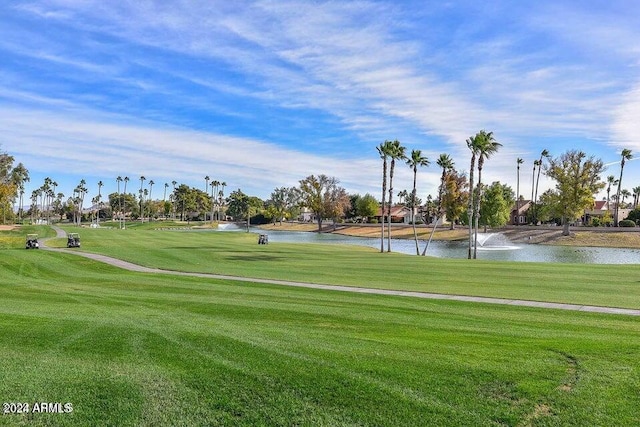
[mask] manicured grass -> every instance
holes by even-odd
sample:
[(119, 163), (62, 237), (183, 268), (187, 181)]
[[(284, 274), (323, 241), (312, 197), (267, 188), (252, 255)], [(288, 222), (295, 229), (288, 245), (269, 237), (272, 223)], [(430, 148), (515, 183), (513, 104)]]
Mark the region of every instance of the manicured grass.
[[(0, 255), (0, 396), (4, 402), (72, 402), (72, 414), (0, 415), (1, 425), (376, 425), (474, 425), (637, 425), (640, 402), (640, 322), (632, 317), (346, 293), (193, 278), (131, 273), (68, 254), (7, 249)], [(98, 235), (82, 231), (88, 244)], [(239, 253), (243, 237), (237, 237), (234, 250)], [(244, 255), (255, 253), (252, 245)]]
[[(379, 254), (375, 249), (354, 246), (271, 243), (267, 245), (257, 245), (257, 235), (238, 232), (233, 233), (162, 231), (81, 229), (82, 250), (104, 254), (147, 266), (173, 270), (213, 273), (240, 276), (356, 286), (545, 301), (632, 308), (640, 308), (640, 265), (606, 265), (522, 263), (475, 260), (475, 261), (420, 257), (390, 253)], [(67, 241), (59, 240), (51, 243), (63, 247)]]
[(55, 233), (51, 227), (47, 226), (21, 226), (16, 229), (9, 231), (0, 231), (0, 250), (12, 248), (25, 248), (25, 238), (27, 234), (38, 234), (38, 239), (55, 236)]

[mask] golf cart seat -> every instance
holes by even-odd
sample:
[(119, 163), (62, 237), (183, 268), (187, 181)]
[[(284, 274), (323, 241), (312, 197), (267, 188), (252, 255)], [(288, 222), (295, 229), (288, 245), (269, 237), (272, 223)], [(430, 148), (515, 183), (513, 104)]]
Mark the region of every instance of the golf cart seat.
[(38, 235), (36, 234), (27, 234), (25, 246), (26, 249), (37, 249), (39, 248)]

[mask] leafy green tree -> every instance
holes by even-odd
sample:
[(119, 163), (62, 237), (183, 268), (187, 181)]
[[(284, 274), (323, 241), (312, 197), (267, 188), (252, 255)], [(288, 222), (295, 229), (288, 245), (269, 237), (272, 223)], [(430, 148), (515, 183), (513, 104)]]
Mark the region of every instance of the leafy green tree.
[(184, 184), (180, 184), (173, 192), (173, 198), (175, 205), (176, 211), (180, 213), (180, 219), (184, 221), (185, 218), (190, 219), (190, 213), (197, 210), (197, 206), (195, 194), (190, 187)]
[(356, 215), (362, 217), (370, 218), (375, 216), (378, 212), (379, 204), (375, 197), (368, 193), (363, 196), (358, 198), (356, 204)]
[(581, 216), (586, 208), (593, 206), (595, 194), (607, 185), (602, 181), (600, 176), (604, 169), (603, 161), (592, 156), (588, 157), (584, 152), (576, 150), (570, 150), (558, 157), (549, 160), (549, 165), (545, 173), (556, 182), (557, 208), (563, 223), (563, 235), (569, 235), (569, 224)]
[(450, 228), (455, 230), (455, 224), (465, 212), (465, 206), (468, 204), (469, 194), (468, 188), (469, 184), (465, 175), (457, 172), (455, 169), (451, 169), (445, 174), (444, 186), (444, 190), (442, 193), (442, 200), (441, 204), (442, 208), (446, 214), (447, 218), (450, 222)]
[(247, 231), (249, 230), (251, 215), (263, 209), (264, 205), (263, 201), (257, 197), (253, 196), (248, 196), (239, 189), (238, 190), (232, 191), (226, 201), (227, 205), (227, 214), (233, 217), (235, 220), (240, 219), (246, 219), (247, 223)]
[(281, 187), (276, 189), (271, 193), (269, 206), (270, 210), (270, 214), (280, 222), (282, 226), (282, 218), (291, 218), (295, 208), (299, 205), (301, 195), (299, 189), (295, 187)]
[(322, 224), (323, 218), (336, 218), (342, 216), (348, 208), (350, 203), (349, 197), (344, 188), (338, 186), (339, 182), (337, 178), (327, 176), (323, 174), (317, 176), (311, 175), (300, 181), (300, 201), (301, 205), (311, 210), (317, 218), (318, 226), (318, 231), (322, 231)]
[(640, 224), (640, 208), (636, 208), (630, 212), (626, 219), (634, 221), (636, 224)]
[(541, 194), (538, 206), (538, 220), (542, 222), (548, 222), (554, 220), (561, 222), (562, 211), (561, 211), (559, 194), (554, 189), (550, 189)]
[(137, 202), (133, 194), (115, 192), (108, 195), (108, 203), (112, 210), (113, 211), (121, 210), (122, 213), (128, 212), (132, 212), (136, 208)]
[(249, 196), (244, 193), (239, 189), (231, 192), (227, 199), (227, 214), (235, 219), (244, 219), (248, 210), (249, 202)]
[(511, 210), (514, 200), (513, 190), (509, 186), (501, 184), (500, 182), (494, 182), (483, 191), (483, 198), (480, 213), (480, 220), (486, 231), (487, 227), (500, 227), (505, 225), (509, 222)]

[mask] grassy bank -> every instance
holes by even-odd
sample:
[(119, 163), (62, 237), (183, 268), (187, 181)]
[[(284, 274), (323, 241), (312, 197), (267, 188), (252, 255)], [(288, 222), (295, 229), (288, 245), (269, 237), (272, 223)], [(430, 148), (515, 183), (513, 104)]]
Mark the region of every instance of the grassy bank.
[[(410, 256), (392, 253), (381, 254), (370, 248), (352, 246), (272, 243), (268, 245), (257, 245), (256, 235), (244, 233), (180, 232), (146, 230), (82, 229), (82, 250), (108, 255), (146, 266), (174, 270), (222, 274), (238, 276), (393, 289), (533, 300), (633, 308), (640, 308), (640, 285), (637, 280), (640, 275), (640, 265), (595, 265), (498, 262), (478, 260), (474, 261)], [(62, 247), (67, 241), (59, 239), (50, 243)]]
[[(640, 376), (637, 354), (640, 350), (640, 324), (635, 318), (537, 309), (342, 293), (204, 279), (131, 273), (71, 255), (6, 248), (0, 259), (0, 397), (6, 402), (71, 402), (72, 414), (2, 415), (1, 425), (397, 425), (632, 425), (638, 423)], [(218, 264), (213, 242), (207, 247), (208, 257), (198, 257), (198, 250), (184, 243), (181, 249), (167, 232), (152, 236), (167, 253), (187, 252), (188, 256)], [(238, 243), (226, 236), (219, 245), (231, 245), (237, 264), (250, 264), (267, 253), (255, 252), (256, 246), (243, 246), (241, 234)], [(81, 233), (87, 245), (124, 242), (98, 235), (101, 230)]]

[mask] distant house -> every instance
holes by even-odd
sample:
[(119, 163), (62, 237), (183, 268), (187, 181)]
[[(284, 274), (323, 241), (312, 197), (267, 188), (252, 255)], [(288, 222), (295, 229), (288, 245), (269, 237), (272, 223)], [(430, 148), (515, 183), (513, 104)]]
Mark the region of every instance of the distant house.
[[(611, 215), (612, 221), (615, 214), (616, 203), (614, 202), (608, 203), (605, 199), (600, 201), (595, 201), (593, 209), (586, 209), (585, 211), (584, 220), (586, 224), (590, 224), (592, 218), (602, 218), (607, 211)], [(618, 211), (618, 222), (626, 218), (627, 218), (632, 209), (626, 208), (619, 208)]]
[(303, 207), (300, 212), (300, 213), (298, 217), (298, 221), (303, 222), (315, 222), (316, 220), (316, 216), (313, 211), (305, 207)]
[[(410, 224), (412, 220), (411, 209), (405, 206), (397, 205), (392, 207), (390, 212), (391, 218), (391, 222), (395, 223), (399, 223)], [(378, 221), (382, 221), (382, 209), (380, 206), (375, 216)], [(385, 218), (388, 216), (385, 212)]]
[(527, 224), (527, 211), (531, 208), (532, 202), (531, 200), (521, 200), (515, 203), (512, 208), (510, 217), (512, 221), (510, 221), (512, 225), (522, 225)]

